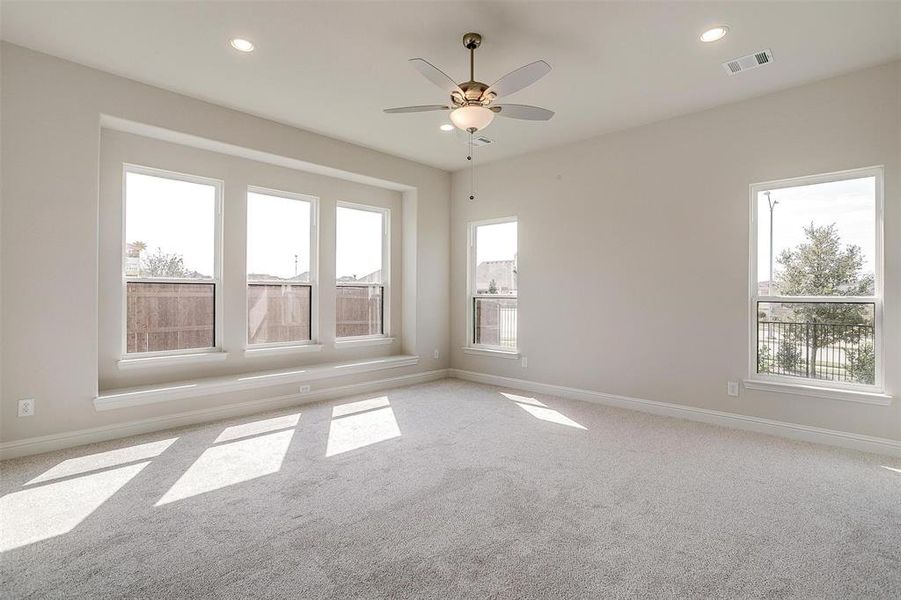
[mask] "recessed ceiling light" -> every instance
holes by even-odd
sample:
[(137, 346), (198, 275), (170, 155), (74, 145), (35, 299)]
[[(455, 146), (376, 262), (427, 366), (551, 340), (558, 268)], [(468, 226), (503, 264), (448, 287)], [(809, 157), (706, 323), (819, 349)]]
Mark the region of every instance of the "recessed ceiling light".
[(241, 52), (249, 53), (253, 51), (255, 47), (251, 41), (245, 39), (239, 38), (234, 38), (230, 40), (230, 45), (235, 49)]
[(441, 130), (446, 132), (448, 131), (452, 131), (455, 127), (451, 124), (447, 123), (440, 125)]
[(725, 37), (729, 30), (729, 27), (725, 25), (721, 25), (707, 30), (700, 35), (700, 40), (703, 42), (708, 43), (717, 41)]

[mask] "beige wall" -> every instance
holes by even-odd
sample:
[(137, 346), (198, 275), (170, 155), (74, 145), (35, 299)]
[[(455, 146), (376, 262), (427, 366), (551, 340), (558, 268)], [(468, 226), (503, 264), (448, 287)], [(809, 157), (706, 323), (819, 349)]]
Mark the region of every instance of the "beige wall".
[[(901, 66), (898, 62), (767, 96), (478, 167), (476, 201), (469, 201), (469, 173), (455, 173), (452, 194), (451, 327), (452, 363), (455, 368), (760, 417), (901, 440), (901, 398), (889, 407), (746, 390), (737, 399), (726, 395), (726, 382), (748, 376), (748, 293), (749, 185), (756, 182), (877, 165), (885, 165), (885, 369), (888, 392), (901, 395)], [(507, 359), (469, 355), (460, 352), (466, 341), (466, 223), (471, 221), (512, 215), (519, 218), (519, 339), (529, 368)], [(540, 134), (541, 125), (523, 123)]]
[[(99, 217), (101, 114), (230, 145), (393, 183), (406, 188), (400, 219), (413, 260), (404, 262), (398, 274), (404, 281), (415, 281), (415, 288), (403, 297), (402, 327), (410, 347), (402, 350), (421, 355), (419, 366), (392, 370), (386, 377), (448, 366), (448, 203), (450, 179), (446, 172), (172, 93), (4, 43), (0, 48), (2, 67), (0, 104), (2, 108), (2, 224), (0, 268), (4, 293), (0, 321), (2, 340), (2, 391), (0, 395), (0, 439), (5, 442), (36, 436), (132, 421), (176, 412), (213, 407), (232, 402), (295, 392), (296, 385), (97, 413), (92, 406), (102, 368), (106, 384), (124, 382), (100, 362)], [(293, 172), (296, 181), (316, 186), (331, 198), (367, 188)], [(38, 412), (33, 418), (16, 418), (17, 399), (35, 397)], [(284, 170), (268, 165), (263, 170), (272, 181), (290, 177)], [(348, 351), (347, 357), (380, 355), (384, 349)], [(333, 383), (345, 384), (366, 379), (357, 375)], [(396, 202), (397, 192), (388, 192), (385, 201)], [(432, 359), (433, 350), (441, 350), (441, 360)], [(195, 150), (181, 149), (201, 161)], [(153, 380), (160, 374), (140, 374)]]
[[(102, 373), (105, 387), (171, 376), (147, 371), (128, 380), (113, 372), (100, 340), (102, 310), (101, 251), (101, 114), (404, 186), (400, 219), (404, 232), (401, 278), (416, 285), (403, 298), (402, 328), (410, 351), (420, 355), (420, 365), (390, 372), (394, 375), (449, 367), (751, 415), (901, 440), (901, 402), (887, 407), (744, 390), (738, 399), (725, 395), (725, 382), (746, 377), (749, 183), (879, 164), (886, 166), (885, 328), (887, 388), (901, 394), (901, 63), (874, 68), (749, 101), (479, 167), (477, 201), (468, 202), (468, 175), (442, 171), (155, 88), (7, 44), (0, 45), (2, 126), (2, 218), (0, 228), (0, 439), (6, 441), (125, 422), (297, 391), (287, 386), (97, 413), (91, 405)], [(520, 343), (530, 363), (464, 355), (466, 222), (509, 215), (519, 217)], [(350, 189), (396, 202), (396, 194), (266, 164), (261, 172), (322, 190), (322, 197), (337, 197)], [(208, 154), (155, 141), (140, 150), (204, 161)], [(25, 397), (37, 398), (37, 416), (16, 418), (16, 401)], [(342, 385), (372, 378), (359, 374), (339, 381)], [(359, 350), (348, 358), (397, 350)], [(244, 363), (216, 368), (246, 370)]]

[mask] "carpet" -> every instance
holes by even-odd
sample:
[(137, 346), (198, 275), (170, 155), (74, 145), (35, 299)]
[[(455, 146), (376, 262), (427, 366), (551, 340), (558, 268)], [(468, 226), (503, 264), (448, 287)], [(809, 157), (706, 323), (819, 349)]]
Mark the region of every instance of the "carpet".
[(0, 489), (0, 577), (5, 598), (901, 598), (901, 460), (456, 380), (441, 381), (65, 450), (3, 462)]

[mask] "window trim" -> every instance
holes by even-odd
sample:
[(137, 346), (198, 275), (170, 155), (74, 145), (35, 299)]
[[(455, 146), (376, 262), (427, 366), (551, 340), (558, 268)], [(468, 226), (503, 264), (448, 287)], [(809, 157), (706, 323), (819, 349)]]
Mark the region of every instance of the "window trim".
[[(224, 353), (224, 325), (222, 316), (224, 312), (224, 294), (222, 261), (223, 251), (223, 226), (224, 181), (219, 179), (146, 166), (133, 163), (123, 162), (121, 180), (121, 244), (119, 256), (119, 270), (121, 281), (120, 361), (127, 361), (160, 357), (175, 357), (189, 355), (205, 355)], [(214, 273), (212, 279), (147, 278), (126, 276), (124, 259), (128, 242), (126, 233), (127, 211), (127, 173), (132, 173), (185, 182), (213, 186), (215, 190), (214, 244)], [(129, 282), (146, 283), (186, 283), (213, 284), (214, 302), (213, 313), (213, 325), (214, 345), (209, 347), (147, 352), (127, 353), (127, 286)]]
[[(338, 337), (337, 332), (337, 314), (335, 314), (335, 347), (351, 347), (347, 343), (342, 346), (342, 342), (364, 342), (368, 340), (379, 340), (393, 337), (391, 325), (391, 242), (391, 208), (343, 201), (337, 201), (335, 212), (335, 257), (337, 261), (337, 246), (338, 242), (337, 221), (337, 208), (344, 208), (379, 213), (382, 217), (383, 224), (382, 241), (382, 283), (356, 282), (338, 282), (336, 273), (335, 287), (352, 286), (360, 287), (365, 286), (382, 288), (382, 333), (362, 336), (346, 336)], [(336, 305), (332, 309), (336, 311)]]
[[(475, 298), (484, 295), (475, 293), (476, 285), (475, 279), (476, 275), (476, 234), (478, 227), (489, 225), (508, 223), (517, 223), (517, 246), (519, 238), (518, 217), (514, 215), (503, 217), (473, 221), (468, 224), (467, 262), (466, 285), (466, 343), (463, 349), (465, 353), (484, 356), (497, 356), (515, 358), (521, 353), (519, 329), (519, 321), (517, 317), (517, 348), (510, 348), (485, 344), (476, 344), (475, 339), (474, 306)], [(497, 295), (498, 298), (516, 299), (518, 315), (518, 281), (517, 284), (517, 293), (513, 295)]]
[(185, 354), (181, 353), (168, 355), (131, 357), (122, 359), (116, 361), (116, 365), (119, 370), (126, 370), (190, 365), (202, 363), (217, 362), (228, 359), (228, 353), (223, 351), (202, 351), (197, 353)]
[[(289, 349), (307, 346), (321, 346), (320, 336), (319, 301), (319, 208), (320, 198), (312, 195), (252, 185), (247, 185), (245, 192), (244, 202), (245, 214), (244, 241), (244, 292), (243, 327), (244, 349), (245, 353), (250, 352), (252, 356), (260, 356), (267, 353), (253, 352), (270, 349)], [(249, 203), (249, 196), (252, 193), (271, 196), (292, 200), (297, 200), (310, 203), (310, 281), (291, 284), (283, 281), (272, 281), (272, 285), (310, 285), (310, 340), (251, 344), (248, 337), (249, 327), (249, 307), (247, 290), (250, 283), (247, 271), (247, 259), (249, 238), (247, 232), (247, 218)], [(258, 284), (267, 283), (264, 281), (253, 281)]]
[[(747, 388), (787, 393), (805, 391), (804, 395), (817, 395), (824, 398), (851, 399), (854, 395), (884, 397), (884, 332), (883, 323), (884, 301), (884, 250), (883, 246), (884, 228), (884, 166), (874, 166), (756, 183), (749, 185), (750, 223), (749, 241), (748, 350), (747, 377), (744, 381)], [(875, 280), (873, 296), (771, 296), (758, 294), (758, 206), (757, 197), (760, 192), (861, 178), (873, 177), (875, 181), (875, 241), (874, 272)], [(787, 302), (832, 303), (838, 302), (864, 302), (874, 304), (874, 332), (875, 372), (874, 385), (811, 379), (782, 375), (757, 373), (757, 308), (758, 302)]]
[(383, 336), (350, 336), (337, 339), (334, 343), (335, 348), (339, 350), (344, 349), (372, 346), (390, 345), (396, 341), (396, 338)]

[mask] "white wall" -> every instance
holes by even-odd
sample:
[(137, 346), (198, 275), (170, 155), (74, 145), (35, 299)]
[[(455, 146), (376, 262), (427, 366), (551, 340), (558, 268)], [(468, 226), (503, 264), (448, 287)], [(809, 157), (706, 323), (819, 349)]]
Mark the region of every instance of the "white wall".
[[(160, 416), (172, 412), (208, 408), (259, 397), (289, 393), (286, 389), (273, 388), (97, 413), (91, 404), (97, 393), (100, 366), (98, 272), (101, 114), (204, 139), (395, 184), (404, 191), (402, 227), (410, 230), (403, 243), (413, 244), (415, 261), (404, 261), (402, 279), (417, 282), (410, 295), (404, 295), (403, 327), (413, 347), (402, 349), (422, 356), (418, 366), (392, 370), (388, 376), (445, 368), (448, 363), (448, 203), (450, 179), (446, 172), (145, 85), (4, 43), (0, 87), (2, 110), (2, 228), (0, 252), (3, 297), (0, 327), (2, 334), (2, 392), (0, 396), (0, 438), (3, 442)], [(32, 418), (16, 418), (17, 399), (27, 397), (37, 399), (37, 415)], [(366, 379), (358, 376), (328, 383), (344, 384)], [(431, 359), (434, 349), (441, 350), (441, 360)]]
[[(748, 291), (749, 187), (751, 183), (874, 165), (885, 165), (885, 372), (888, 392), (901, 395), (901, 82), (901, 61), (767, 96), (478, 167), (476, 201), (469, 201), (469, 172), (455, 173), (452, 188), (451, 336), (454, 368), (646, 399), (731, 412), (892, 439), (901, 439), (901, 397), (888, 407), (746, 390), (737, 398), (726, 396), (726, 382), (748, 376)], [(466, 339), (466, 225), (470, 221), (511, 215), (519, 217), (519, 338), (529, 368), (515, 361), (462, 354)], [(541, 124), (522, 123), (540, 135)]]

